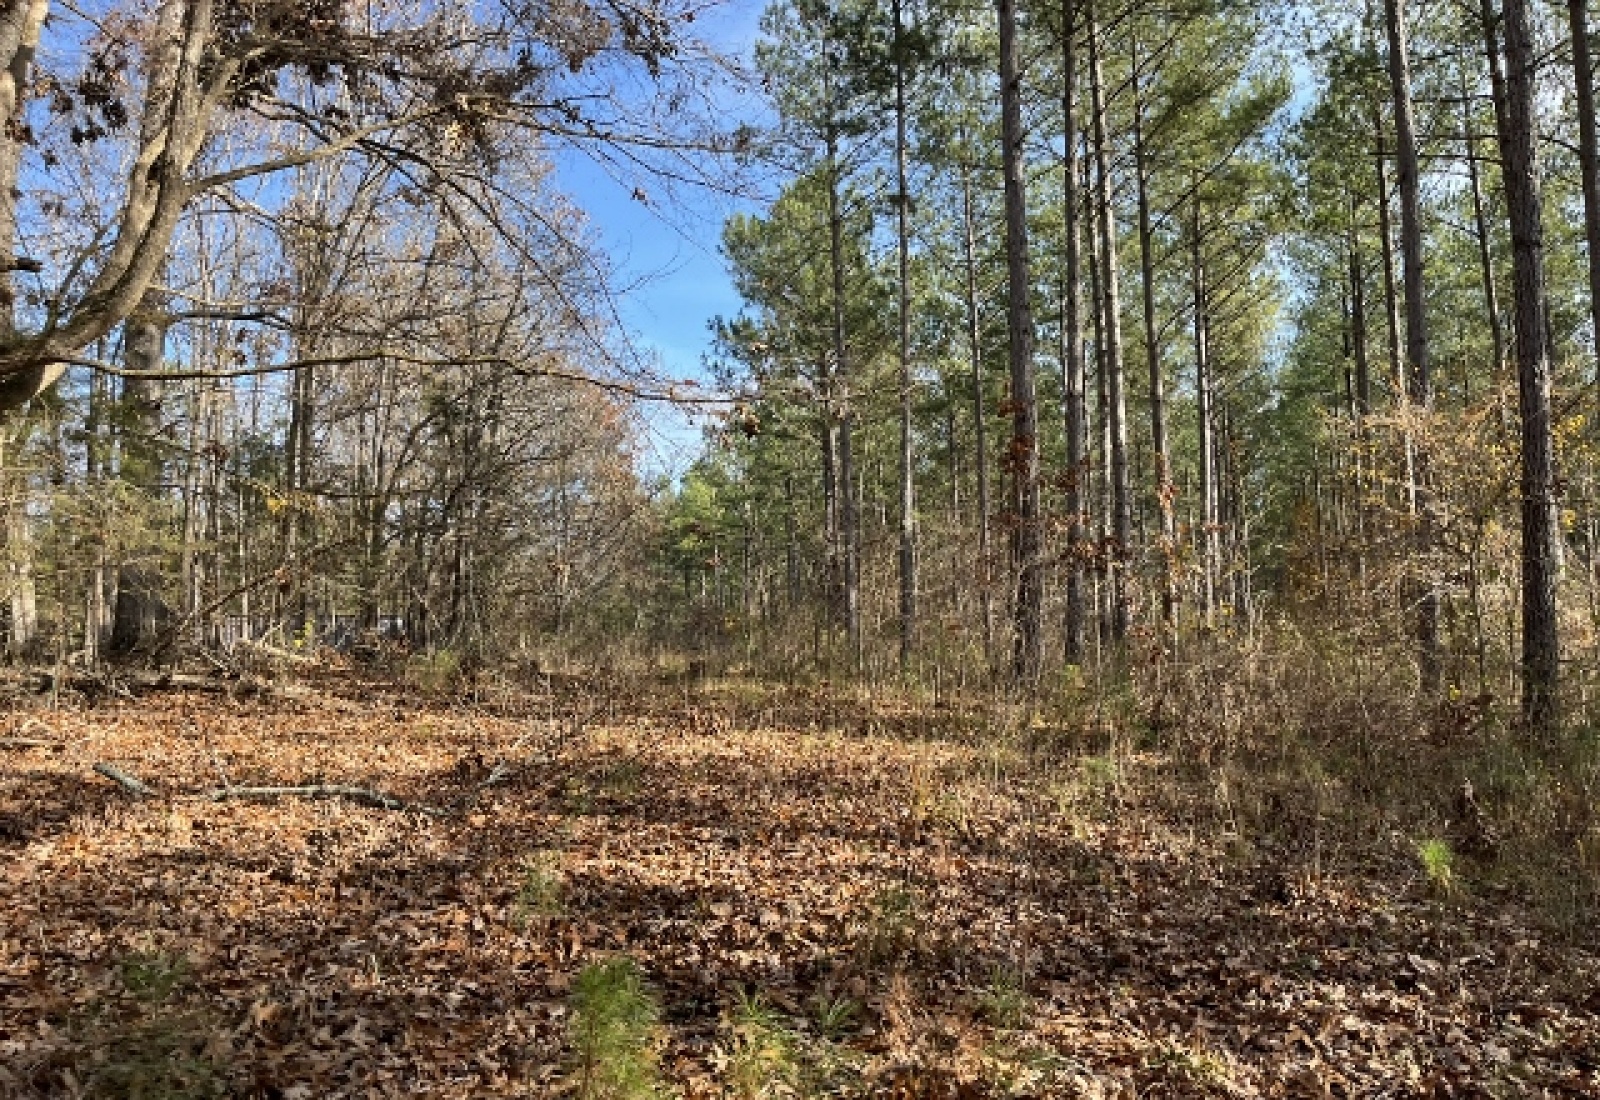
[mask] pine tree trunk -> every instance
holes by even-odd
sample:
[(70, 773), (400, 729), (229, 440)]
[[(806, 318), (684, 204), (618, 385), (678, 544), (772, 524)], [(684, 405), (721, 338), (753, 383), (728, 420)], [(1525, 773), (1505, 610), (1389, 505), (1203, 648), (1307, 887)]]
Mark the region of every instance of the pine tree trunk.
[(1119, 643), (1125, 638), (1129, 624), (1128, 594), (1125, 571), (1132, 543), (1132, 517), (1127, 449), (1128, 439), (1115, 215), (1110, 170), (1110, 154), (1096, 6), (1091, 0), (1087, 7), (1092, 109), (1097, 181), (1097, 213), (1100, 242), (1099, 257), (1105, 328), (1105, 356), (1103, 364), (1107, 388), (1111, 508), (1110, 585), (1112, 638)]
[(1474, 221), (1474, 235), (1477, 242), (1481, 281), (1484, 295), (1485, 311), (1490, 328), (1493, 358), (1493, 378), (1498, 384), (1506, 363), (1506, 346), (1493, 258), (1493, 244), (1489, 228), (1478, 160), (1478, 142), (1473, 130), (1470, 100), (1463, 80), (1462, 109), (1463, 132), (1466, 145), (1466, 162)]
[(1202, 246), (1202, 218), (1198, 196), (1194, 204), (1191, 234), (1193, 307), (1193, 337), (1196, 370), (1197, 424), (1201, 534), (1202, 538), (1203, 604), (1204, 622), (1208, 629), (1215, 629), (1219, 564), (1219, 528), (1213, 384), (1208, 341), (1209, 309), (1205, 267)]
[(1162, 620), (1169, 634), (1176, 628), (1176, 596), (1174, 586), (1174, 573), (1176, 558), (1176, 537), (1170, 451), (1166, 427), (1166, 396), (1155, 312), (1155, 282), (1152, 229), (1148, 190), (1149, 170), (1143, 131), (1143, 94), (1136, 74), (1133, 79), (1134, 104), (1133, 139), (1144, 334), (1148, 373), (1152, 450), (1160, 531), (1158, 562), (1161, 574)]
[(1040, 556), (1039, 473), (1038, 425), (1033, 356), (1035, 338), (1030, 302), (1031, 276), (1027, 230), (1020, 66), (1014, 0), (998, 0), (1002, 130), (1008, 288), (1007, 313), (1013, 425), (1008, 465), (1012, 475), (1013, 522), (1011, 544), (1016, 586), (1013, 674), (1018, 686), (1031, 687), (1038, 679), (1041, 657), (1042, 567)]
[(1505, 94), (1500, 143), (1506, 198), (1512, 236), (1515, 330), (1522, 451), (1520, 482), (1522, 501), (1521, 559), (1523, 714), (1533, 732), (1544, 737), (1553, 734), (1558, 728), (1559, 642), (1557, 619), (1556, 474), (1552, 430), (1550, 349), (1545, 314), (1545, 285), (1540, 169), (1536, 151), (1535, 52), (1526, 0), (1504, 0)]
[(991, 562), (991, 501), (988, 460), (986, 406), (984, 394), (984, 373), (980, 325), (976, 246), (976, 232), (970, 171), (964, 168), (962, 174), (966, 317), (974, 418), (976, 499), (978, 530), (978, 566), (977, 579), (981, 609), (983, 640), (986, 661), (993, 663), (993, 608)]
[(860, 672), (863, 659), (859, 587), (859, 528), (853, 456), (853, 421), (844, 296), (843, 216), (840, 201), (841, 175), (836, 134), (830, 122), (827, 144), (830, 266), (832, 297), (832, 334), (834, 395), (836, 410), (833, 415), (836, 445), (842, 570), (843, 612), (853, 669)]
[(906, 65), (902, 2), (894, 0), (895, 81), (898, 277), (898, 335), (900, 407), (900, 480), (898, 561), (900, 594), (900, 663), (902, 672), (908, 670), (916, 639), (916, 531), (912, 405), (912, 377), (910, 357), (909, 214), (910, 199), (907, 166)]
[(1594, 73), (1587, 23), (1587, 0), (1567, 0), (1571, 37), (1576, 98), (1575, 102), (1579, 131), (1579, 156), (1582, 184), (1592, 327), (1597, 351), (1596, 385), (1600, 387), (1600, 141), (1596, 133)]
[[(1397, 154), (1397, 185), (1401, 206), (1401, 243), (1406, 324), (1406, 357), (1410, 401), (1425, 414), (1432, 406), (1429, 342), (1424, 291), (1423, 245), (1420, 208), (1420, 172), (1412, 97), (1404, 0), (1385, 0), (1388, 65), (1394, 108)], [(1441, 687), (1442, 668), (1439, 638), (1439, 595), (1427, 560), (1433, 549), (1433, 505), (1425, 440), (1417, 442), (1413, 453), (1412, 492), (1418, 516), (1418, 555), (1425, 569), (1417, 599), (1416, 637), (1418, 642), (1421, 689), (1426, 696), (1436, 695)]]
[(1060, 320), (1067, 469), (1067, 557), (1065, 651), (1068, 664), (1081, 664), (1085, 655), (1085, 564), (1088, 553), (1086, 522), (1086, 485), (1089, 478), (1088, 464), (1085, 366), (1080, 295), (1082, 178), (1076, 99), (1077, 66), (1074, 9), (1068, 5), (1062, 43), (1063, 110), (1065, 155), (1063, 198), (1065, 258)]

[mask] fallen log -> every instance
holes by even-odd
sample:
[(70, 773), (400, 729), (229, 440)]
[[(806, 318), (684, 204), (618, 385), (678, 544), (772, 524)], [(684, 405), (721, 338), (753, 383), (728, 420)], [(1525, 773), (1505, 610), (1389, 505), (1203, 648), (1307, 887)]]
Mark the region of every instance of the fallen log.
[(201, 793), (200, 798), (215, 802), (243, 799), (250, 800), (265, 800), (290, 797), (313, 798), (342, 798), (378, 808), (406, 812), (415, 812), (431, 816), (445, 816), (445, 811), (426, 805), (409, 803), (374, 789), (342, 785), (316, 784), (302, 786), (224, 787)]
[(135, 797), (145, 797), (152, 796), (157, 792), (137, 778), (113, 765), (97, 761), (93, 766), (92, 771), (116, 783)]

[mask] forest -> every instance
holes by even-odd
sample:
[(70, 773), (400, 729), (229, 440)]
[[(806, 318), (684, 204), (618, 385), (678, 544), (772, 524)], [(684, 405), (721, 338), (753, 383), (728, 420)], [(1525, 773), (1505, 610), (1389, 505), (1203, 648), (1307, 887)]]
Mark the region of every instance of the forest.
[[(0, 1098), (555, 1096), (584, 1098), (1591, 1097), (1600, 1093), (1600, 149), (1588, 0), (770, 0), (440, 0), (0, 0)], [(577, 162), (723, 264), (737, 304), (706, 327), (693, 369), (656, 349), (630, 305), (649, 289), (609, 247), (598, 197), (567, 182)], [(686, 422), (685, 459), (664, 463), (658, 441)]]

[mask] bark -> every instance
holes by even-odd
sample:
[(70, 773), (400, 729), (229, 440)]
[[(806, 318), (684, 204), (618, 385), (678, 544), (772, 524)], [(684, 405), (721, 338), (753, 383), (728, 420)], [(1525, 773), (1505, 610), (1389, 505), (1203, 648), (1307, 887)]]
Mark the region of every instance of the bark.
[(988, 662), (993, 663), (993, 614), (992, 579), (989, 573), (991, 557), (991, 497), (990, 493), (984, 373), (980, 324), (976, 250), (976, 233), (970, 170), (965, 168), (962, 173), (966, 315), (974, 417), (976, 500), (978, 531), (978, 584), (985, 655)]
[[(209, 132), (209, 121), (229, 91), (238, 68), (238, 59), (213, 56), (213, 0), (163, 0), (154, 16), (148, 85), (141, 109), (140, 140), (128, 172), (126, 191), (115, 219), (117, 231), (81, 297), (65, 314), (38, 333), (12, 333), (0, 340), (0, 413), (25, 402), (62, 372), (62, 363), (133, 315), (157, 277), (184, 208), (204, 182), (190, 179), (190, 171)], [(26, 67), (24, 35), (13, 48), (9, 32), (0, 32), (0, 50), (12, 49), (3, 59), (14, 79), (19, 66)], [(17, 7), (13, 2), (0, 11), (0, 22)]]
[(1099, 258), (1105, 330), (1105, 356), (1103, 366), (1107, 387), (1111, 510), (1110, 585), (1112, 637), (1119, 642), (1125, 638), (1129, 624), (1128, 593), (1124, 574), (1132, 540), (1132, 519), (1127, 448), (1126, 402), (1115, 217), (1110, 170), (1110, 154), (1096, 6), (1092, 1), (1087, 6), (1090, 76), (1097, 183), (1097, 214), (1100, 243)]
[(1061, 320), (1067, 471), (1067, 498), (1068, 528), (1065, 645), (1067, 662), (1081, 663), (1085, 655), (1085, 564), (1088, 554), (1086, 520), (1086, 484), (1089, 477), (1087, 447), (1086, 382), (1080, 295), (1081, 267), (1081, 164), (1076, 100), (1077, 58), (1073, 12), (1069, 4), (1062, 42), (1063, 113), (1065, 136), (1065, 164), (1063, 182), (1063, 200), (1065, 248)]
[(999, 0), (999, 35), (1008, 299), (1007, 314), (1013, 424), (1008, 464), (1012, 473), (1013, 522), (1011, 547), (1016, 579), (1014, 627), (1013, 674), (1019, 685), (1031, 687), (1038, 679), (1041, 655), (1042, 565), (1040, 558), (1039, 475), (1038, 423), (1033, 356), (1035, 336), (1030, 303), (1031, 272), (1027, 231), (1020, 65), (1015, 0)]
[(1474, 220), (1474, 233), (1478, 246), (1478, 256), (1487, 317), (1490, 327), (1493, 361), (1492, 377), (1499, 382), (1506, 362), (1505, 334), (1501, 316), (1491, 237), (1478, 162), (1478, 144), (1472, 128), (1470, 101), (1463, 86), (1462, 104), (1463, 128), (1466, 145), (1466, 163)]
[(895, 51), (895, 152), (897, 185), (898, 331), (900, 406), (900, 471), (899, 530), (900, 662), (902, 670), (908, 669), (916, 638), (916, 531), (910, 342), (909, 229), (908, 220), (910, 200), (907, 166), (906, 59), (901, 0), (893, 0)]
[[(48, 7), (48, 0), (3, 0), (0, 4), (0, 92), (0, 339), (13, 339), (16, 332), (14, 279), (19, 258), (12, 254), (18, 245), (18, 204), (22, 163), (26, 142), (21, 110)], [(15, 385), (20, 390), (30, 384), (21, 379)]]
[(859, 671), (863, 662), (859, 588), (859, 539), (852, 445), (853, 414), (851, 406), (849, 365), (844, 296), (843, 216), (840, 201), (841, 173), (838, 151), (838, 136), (830, 120), (827, 139), (830, 270), (832, 295), (832, 335), (834, 394), (835, 409), (831, 413), (837, 449), (838, 496), (842, 557), (843, 613), (853, 665)]
[(1166, 396), (1155, 312), (1155, 283), (1152, 227), (1148, 192), (1149, 170), (1143, 131), (1143, 94), (1136, 74), (1133, 79), (1134, 105), (1133, 138), (1144, 335), (1148, 371), (1153, 460), (1160, 529), (1159, 563), (1161, 571), (1162, 619), (1169, 632), (1176, 627), (1176, 596), (1173, 577), (1176, 549), (1176, 537), (1170, 452), (1166, 427)]
[(1095, 587), (1094, 598), (1096, 618), (1096, 657), (1100, 655), (1110, 636), (1112, 619), (1109, 547), (1113, 522), (1111, 512), (1111, 437), (1106, 380), (1105, 299), (1098, 233), (1093, 232), (1088, 235), (1088, 264), (1093, 306), (1092, 315), (1095, 348), (1096, 416), (1096, 433), (1099, 461), (1094, 464)]
[(1386, 141), (1380, 107), (1375, 101), (1373, 105), (1373, 120), (1375, 147), (1376, 200), (1383, 281), (1389, 381), (1394, 401), (1399, 402), (1404, 395), (1405, 374), (1401, 348), (1401, 327), (1399, 301), (1394, 275), (1394, 259), (1392, 217), (1386, 165)]
[(1213, 384), (1209, 348), (1209, 312), (1206, 270), (1204, 262), (1200, 203), (1196, 197), (1191, 230), (1191, 275), (1193, 295), (1193, 332), (1196, 378), (1200, 513), (1202, 544), (1201, 548), (1204, 622), (1208, 629), (1215, 629), (1219, 564), (1219, 528)]
[(1579, 133), (1579, 155), (1584, 203), (1584, 216), (1592, 328), (1597, 354), (1596, 385), (1600, 387), (1600, 141), (1597, 137), (1595, 116), (1594, 73), (1587, 21), (1587, 0), (1567, 0), (1576, 96), (1575, 102)]
[[(1388, 44), (1388, 64), (1395, 120), (1397, 159), (1397, 185), (1401, 209), (1401, 244), (1406, 325), (1406, 360), (1410, 401), (1425, 413), (1432, 405), (1429, 341), (1424, 291), (1419, 164), (1412, 97), (1404, 0), (1385, 0), (1385, 21)], [(1440, 690), (1442, 671), (1439, 637), (1439, 595), (1426, 564), (1417, 603), (1416, 631), (1422, 692), (1431, 696)], [(1433, 501), (1429, 484), (1426, 442), (1418, 441), (1413, 452), (1412, 491), (1418, 517), (1418, 552), (1424, 564), (1433, 548)]]
[(1545, 281), (1540, 169), (1536, 151), (1535, 52), (1526, 0), (1504, 0), (1505, 95), (1500, 142), (1503, 175), (1512, 239), (1515, 333), (1522, 449), (1520, 477), (1523, 716), (1536, 735), (1552, 735), (1558, 727), (1559, 643), (1557, 620), (1556, 473), (1552, 429), (1550, 348), (1545, 320)]
[[(165, 386), (159, 379), (143, 376), (161, 372), (169, 320), (162, 297), (149, 294), (138, 313), (126, 324), (124, 334), (124, 362), (129, 375), (124, 379), (120, 426), (123, 481), (143, 491), (152, 503), (160, 498), (165, 472), (160, 435)], [(121, 658), (152, 650), (172, 616), (164, 596), (158, 546), (140, 547), (134, 560), (119, 564), (109, 652)]]

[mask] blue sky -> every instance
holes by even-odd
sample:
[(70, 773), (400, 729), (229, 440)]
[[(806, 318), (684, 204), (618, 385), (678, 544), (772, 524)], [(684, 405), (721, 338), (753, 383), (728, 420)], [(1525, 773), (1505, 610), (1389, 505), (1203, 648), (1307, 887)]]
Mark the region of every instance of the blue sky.
[[(682, 187), (656, 201), (648, 180), (618, 180), (585, 156), (567, 152), (557, 159), (560, 187), (585, 210), (625, 290), (617, 304), (622, 321), (639, 349), (658, 358), (662, 375), (674, 379), (703, 378), (702, 358), (710, 345), (709, 324), (714, 317), (735, 315), (740, 305), (719, 252), (722, 223), (735, 211), (756, 209), (754, 204), (707, 190)], [(647, 451), (640, 457), (649, 472), (680, 473), (697, 451), (700, 431), (686, 415), (659, 408), (649, 411)], [(748, 58), (766, 0), (729, 0), (697, 19), (697, 28), (717, 50)], [(756, 116), (759, 103), (728, 103), (729, 110)], [(643, 184), (654, 199), (649, 205), (634, 198), (634, 186)]]

